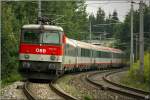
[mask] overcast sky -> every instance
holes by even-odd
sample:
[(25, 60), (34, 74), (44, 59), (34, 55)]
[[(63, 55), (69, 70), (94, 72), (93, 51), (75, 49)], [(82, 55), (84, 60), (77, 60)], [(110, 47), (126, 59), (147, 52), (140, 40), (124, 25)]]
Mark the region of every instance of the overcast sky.
[[(118, 13), (118, 16), (121, 22), (122, 21), (123, 21), (125, 17), (125, 15), (129, 12), (131, 4), (130, 2), (127, 2), (131, 0), (86, 0), (87, 8), (86, 10), (88, 14), (93, 13), (95, 16), (96, 14), (96, 13), (99, 7), (101, 7), (105, 12), (106, 16), (108, 16), (110, 12), (111, 15), (115, 9)], [(134, 9), (138, 9), (139, 8), (139, 4), (134, 4)], [(145, 2), (148, 4), (149, 4), (150, 0), (142, 0)], [(139, 3), (139, 0), (133, 0), (137, 3)]]

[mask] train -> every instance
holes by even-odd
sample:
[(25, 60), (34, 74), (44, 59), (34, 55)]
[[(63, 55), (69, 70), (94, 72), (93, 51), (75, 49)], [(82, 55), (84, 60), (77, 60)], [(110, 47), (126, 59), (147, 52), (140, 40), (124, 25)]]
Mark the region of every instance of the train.
[(20, 40), (19, 51), (19, 71), (23, 77), (30, 79), (53, 79), (62, 75), (66, 72), (70, 72), (85, 71), (97, 69), (97, 70), (102, 69), (109, 68), (113, 68), (120, 67), (123, 63), (123, 57), (124, 53), (122, 50), (103, 46), (93, 45), (93, 44), (71, 39), (66, 36), (62, 27), (54, 25), (47, 25), (33, 24), (29, 24), (27, 25), (23, 25), (22, 29), (21, 30)]

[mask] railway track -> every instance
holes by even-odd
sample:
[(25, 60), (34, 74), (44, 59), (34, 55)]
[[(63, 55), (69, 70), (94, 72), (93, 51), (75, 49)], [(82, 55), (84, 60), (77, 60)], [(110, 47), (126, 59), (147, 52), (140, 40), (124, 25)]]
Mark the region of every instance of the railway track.
[[(117, 71), (111, 70), (112, 71), (107, 70), (105, 71), (93, 72), (89, 72), (85, 73), (77, 74), (76, 78), (80, 81), (77, 85), (78, 89), (81, 89), (81, 93), (86, 92), (94, 98), (99, 100), (103, 99), (108, 100), (106, 99), (113, 100), (123, 100), (121, 99), (128, 100), (149, 100), (147, 92), (146, 92), (139, 90), (133, 89), (128, 87), (120, 86), (121, 85), (114, 82), (112, 82), (109, 78), (109, 76), (122, 70)], [(77, 98), (76, 98), (66, 93), (61, 89), (58, 87), (57, 82), (57, 81), (55, 82), (48, 83), (46, 84), (41, 84), (40, 82), (40, 85), (46, 85), (44, 89), (45, 89), (51, 93), (51, 94), (44, 97), (45, 98), (40, 98), (36, 92), (40, 90), (40, 88), (37, 88), (37, 90), (33, 90), (34, 86), (35, 85), (39, 85), (39, 82), (38, 84), (36, 83), (26, 82), (24, 86), (24, 92), (29, 100), (49, 99), (56, 100), (79, 100), (78, 96)], [(33, 86), (30, 86), (31, 85)], [(91, 85), (93, 86), (90, 86)], [(80, 88), (81, 87), (83, 88)]]
[(52, 100), (78, 100), (74, 97), (73, 97), (70, 95), (60, 90), (53, 82), (49, 83), (43, 83), (45, 84), (41, 83), (36, 83), (26, 82), (24, 85), (24, 86), (23, 90), (25, 95), (26, 95), (29, 100), (42, 100), (40, 99), (45, 100), (49, 100), (47, 99)]
[(51, 83), (52, 84), (49, 84), (52, 90), (54, 91), (62, 97), (66, 99), (67, 100), (76, 100), (78, 99), (66, 93), (58, 88), (55, 84)]
[[(100, 71), (95, 71), (85, 72), (79, 73), (72, 75), (67, 78), (67, 75), (64, 80), (69, 79), (70, 79), (69, 81), (65, 82), (65, 88), (62, 87), (63, 91), (64, 90), (71, 94), (77, 98), (79, 99), (77, 100), (84, 100), (86, 96), (92, 100), (137, 100), (130, 97), (123, 95), (121, 95), (117, 93), (115, 93), (111, 91), (106, 91), (105, 89), (101, 89), (100, 87), (94, 85), (87, 81), (86, 77), (92, 74), (96, 74), (97, 72), (101, 75), (106, 74), (104, 73), (109, 72), (113, 70), (102, 70)], [(61, 87), (63, 83), (62, 84), (59, 80), (58, 84), (61, 84)], [(72, 92), (70, 89), (70, 88), (73, 90)], [(75, 89), (77, 90), (74, 90)]]
[(32, 94), (28, 88), (29, 82), (25, 82), (24, 86), (23, 87), (23, 91), (26, 96), (29, 100), (37, 100), (36, 96), (33, 95), (35, 94)]
[[(94, 85), (88, 82), (86, 78), (88, 75), (92, 75), (90, 74), (92, 73), (93, 74), (98, 72), (92, 72), (91, 73), (86, 73), (79, 77), (81, 81), (85, 86), (90, 93), (86, 92), (89, 94), (90, 94), (93, 100), (114, 100), (115, 98), (115, 96), (111, 94), (110, 93), (105, 91)], [(101, 73), (101, 74), (109, 71), (107, 70), (105, 71), (101, 71), (97, 73), (100, 73)]]
[[(150, 94), (149, 92), (146, 92), (142, 90), (140, 90), (133, 88), (122, 85), (114, 82), (109, 79), (108, 77), (113, 74), (119, 72), (123, 70), (117, 70), (119, 71), (114, 71), (105, 73), (101, 73), (101, 74), (100, 76), (100, 72), (95, 73), (88, 75), (86, 79), (87, 79), (87, 81), (95, 85), (96, 86), (97, 86), (104, 90), (108, 90), (119, 94), (131, 97), (138, 100), (140, 99), (141, 100), (150, 100), (149, 96)], [(95, 78), (96, 77), (98, 78)]]

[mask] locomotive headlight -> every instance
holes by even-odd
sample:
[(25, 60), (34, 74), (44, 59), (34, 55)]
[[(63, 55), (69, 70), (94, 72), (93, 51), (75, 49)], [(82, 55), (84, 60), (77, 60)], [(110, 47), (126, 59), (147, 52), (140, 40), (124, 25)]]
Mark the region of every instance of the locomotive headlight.
[(24, 57), (25, 59), (29, 59), (29, 55), (25, 54)]
[(48, 69), (55, 69), (55, 64), (49, 64)]
[(30, 63), (28, 62), (23, 62), (23, 67), (25, 68), (29, 68), (30, 67)]
[(53, 54), (51, 57), (50, 55), (50, 60), (55, 60), (56, 58)]

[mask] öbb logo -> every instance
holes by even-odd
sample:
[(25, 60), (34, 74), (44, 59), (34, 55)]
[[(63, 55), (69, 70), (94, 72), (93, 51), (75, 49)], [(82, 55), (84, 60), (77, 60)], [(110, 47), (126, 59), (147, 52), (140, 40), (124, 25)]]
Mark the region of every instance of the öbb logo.
[(46, 49), (44, 49), (36, 48), (36, 52), (39, 53), (46, 53)]

